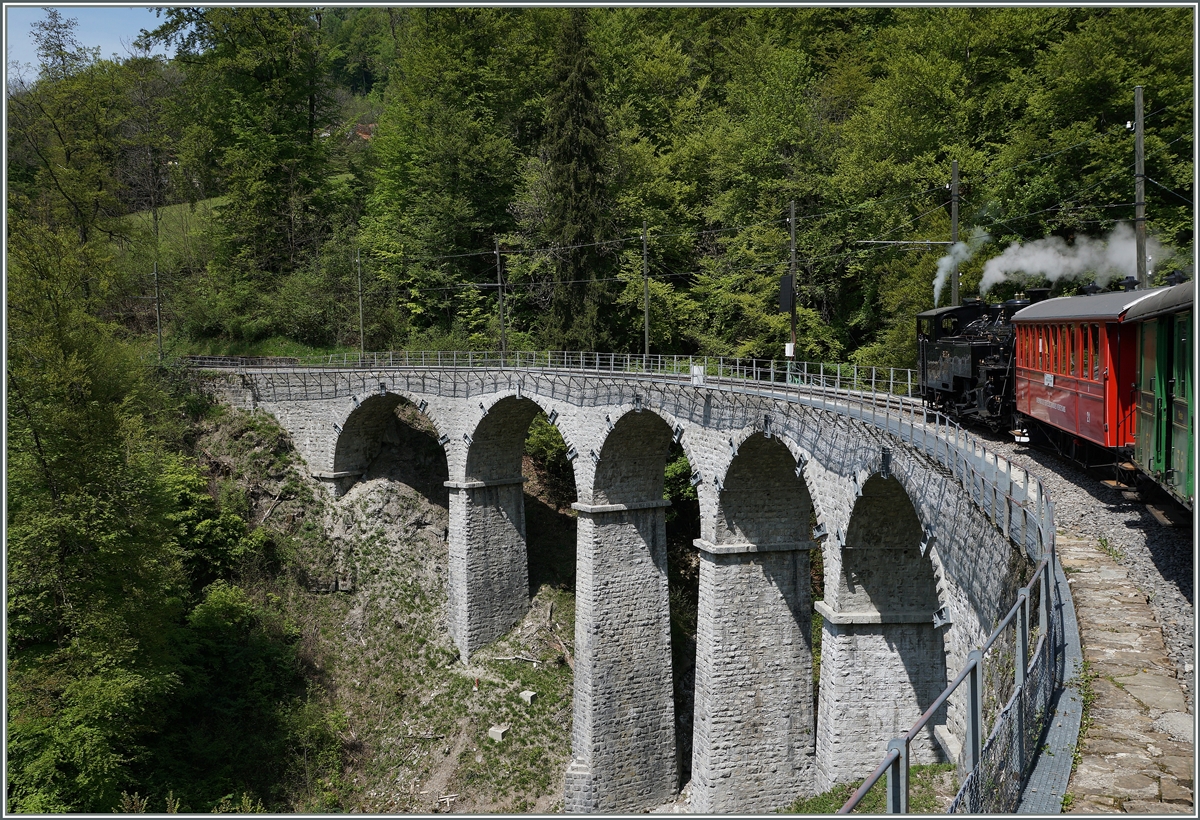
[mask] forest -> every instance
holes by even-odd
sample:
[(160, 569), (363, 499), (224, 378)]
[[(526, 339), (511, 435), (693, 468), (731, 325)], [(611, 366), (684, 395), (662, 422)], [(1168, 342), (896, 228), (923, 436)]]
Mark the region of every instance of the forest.
[[(39, 65), (7, 74), (6, 258), (8, 811), (21, 812), (138, 810), (152, 793), (155, 811), (344, 809), (345, 720), (323, 689), (270, 583), (295, 559), (295, 535), (252, 523), (245, 494), (202, 470), (198, 428), (211, 412), (174, 362), (186, 354), (292, 355), (359, 350), (499, 350), (501, 293), (507, 348), (642, 352), (644, 295), (648, 292), (649, 352), (780, 358), (791, 329), (778, 300), (795, 233), (798, 359), (899, 367), (915, 365), (914, 315), (950, 299), (934, 282), (950, 257), (958, 261), (963, 292), (998, 300), (1046, 283), (1064, 294), (1114, 271), (1088, 269), (1072, 280), (1028, 261), (984, 282), (985, 265), (1022, 247), (1068, 254), (1100, 240), (1116, 248), (1134, 218), (1134, 86), (1144, 87), (1146, 210), (1154, 279), (1193, 269), (1194, 11), (1191, 7), (989, 8), (166, 8), (124, 57), (105, 58), (80, 43), (75, 20), (51, 9), (34, 30)], [(951, 163), (959, 166), (959, 247), (946, 251), (951, 231)]]

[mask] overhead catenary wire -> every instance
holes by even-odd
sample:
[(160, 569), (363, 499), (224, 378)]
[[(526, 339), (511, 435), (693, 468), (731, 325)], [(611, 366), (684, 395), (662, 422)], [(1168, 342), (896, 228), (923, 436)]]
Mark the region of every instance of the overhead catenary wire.
[(1157, 187), (1178, 198), (1189, 205), (1193, 205), (1193, 202), (1180, 194), (1165, 186), (1146, 175), (1144, 179)]
[[(591, 247), (622, 246), (643, 239), (640, 235), (559, 246), (552, 245), (534, 248), (505, 248), (422, 256), (390, 256), (368, 248), (368, 253), (377, 260), (405, 264), (475, 258), (495, 255), (510, 256), (550, 254)], [(1129, 207), (1127, 203), (1102, 204), (1064, 208), (1068, 203), (1128, 169), (1121, 168), (1088, 185), (1052, 206), (1016, 216), (979, 223), (976, 227), (1005, 226), (1022, 238), (1024, 233), (1011, 226), (1010, 222), (1057, 210), (1064, 212)], [(942, 190), (940, 185), (900, 195), (863, 201), (846, 207), (796, 216), (796, 220), (808, 222), (842, 214), (868, 211), (879, 206), (914, 199)], [(657, 233), (652, 236), (658, 240), (691, 236), (698, 238), (788, 223), (787, 217), (741, 225)], [(978, 178), (985, 179), (1058, 156), (1068, 151), (1120, 133), (1123, 126), (1006, 168), (993, 170)], [(448, 285), (408, 285), (392, 280), (391, 285), (410, 294), (448, 292), (499, 287), (496, 283), (465, 282)], [(625, 281), (621, 276), (589, 279), (549, 281), (504, 281), (503, 288), (509, 290), (558, 284), (580, 284)], [(892, 236), (944, 207), (944, 203), (940, 203), (888, 228), (875, 238), (857, 241), (882, 243)], [(860, 256), (888, 249), (886, 244), (875, 247), (860, 247), (827, 254), (805, 256), (809, 262)], [(647, 279), (664, 279), (703, 276), (706, 271), (698, 271), (648, 274)], [(787, 260), (739, 269), (753, 273), (789, 265)], [(1190, 205), (1192, 201), (1148, 177), (1151, 183)], [(1189, 135), (1183, 134), (1147, 155), (1156, 156)], [(1158, 108), (1149, 118), (1188, 101)]]

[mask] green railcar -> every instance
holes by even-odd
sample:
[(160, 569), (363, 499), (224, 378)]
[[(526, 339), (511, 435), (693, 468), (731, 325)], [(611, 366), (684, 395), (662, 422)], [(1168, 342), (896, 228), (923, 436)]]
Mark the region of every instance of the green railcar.
[(1138, 344), (1137, 409), (1137, 431), (1134, 449), (1134, 459), (1138, 469), (1191, 510), (1194, 499), (1193, 309), (1194, 283), (1188, 282), (1160, 290), (1134, 305), (1123, 318), (1122, 324), (1139, 324)]

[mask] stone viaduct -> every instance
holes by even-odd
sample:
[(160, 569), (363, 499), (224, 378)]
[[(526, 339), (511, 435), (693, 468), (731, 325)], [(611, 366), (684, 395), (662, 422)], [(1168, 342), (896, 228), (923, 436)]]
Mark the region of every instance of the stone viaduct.
[[(209, 377), (209, 384), (231, 402), (270, 413), (288, 430), (312, 473), (336, 494), (351, 486), (390, 435), (398, 403), (409, 400), (437, 427), (450, 471), (449, 624), (463, 660), (510, 629), (530, 606), (521, 469), (526, 430), (537, 413), (545, 412), (567, 443), (578, 493), (576, 656), (571, 763), (566, 773), (565, 809), (573, 812), (638, 811), (669, 799), (678, 791), (663, 494), (665, 463), (672, 441), (679, 441), (693, 469), (702, 519), (692, 767), (692, 809), (699, 812), (764, 812), (872, 771), (891, 738), (904, 733), (953, 678), (1008, 606), (1030, 563), (1014, 532), (1021, 511), (1011, 497), (982, 504), (978, 486), (955, 470), (964, 446), (893, 396), (885, 407), (868, 398), (762, 383), (712, 383), (711, 379), (541, 369), (395, 368), (292, 369), (244, 367)], [(965, 703), (956, 694), (913, 750), (913, 762), (957, 761), (964, 735)], [(819, 697), (814, 708), (811, 633), (814, 610), (823, 617)], [(810, 549), (823, 550), (825, 600), (810, 601)], [(1020, 535), (1036, 555), (1038, 533)]]

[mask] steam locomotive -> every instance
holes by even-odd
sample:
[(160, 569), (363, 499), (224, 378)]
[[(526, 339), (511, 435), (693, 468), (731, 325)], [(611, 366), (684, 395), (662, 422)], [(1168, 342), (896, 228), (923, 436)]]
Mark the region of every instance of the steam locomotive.
[(930, 310), (917, 315), (919, 389), (928, 406), (964, 422), (982, 423), (996, 431), (1008, 427), (1020, 442), (1036, 436), (1085, 466), (1114, 465), (1120, 484), (1140, 472), (1191, 511), (1194, 497), (1194, 437), (1192, 341), (1194, 282), (1136, 291), (1128, 279), (1124, 291), (1102, 293), (1090, 285), (1086, 295), (1048, 299), (1048, 289), (1029, 289), (1028, 296), (993, 305), (971, 298), (959, 306)]

